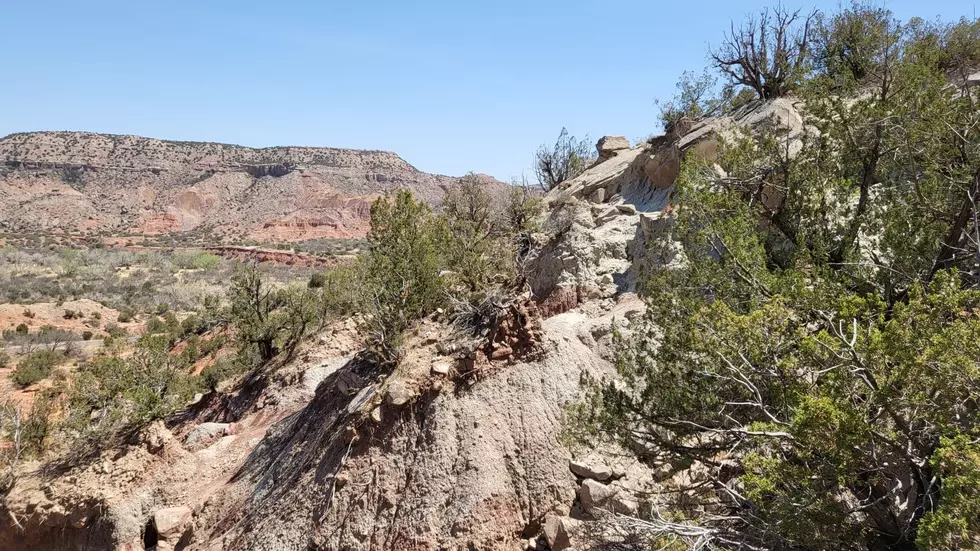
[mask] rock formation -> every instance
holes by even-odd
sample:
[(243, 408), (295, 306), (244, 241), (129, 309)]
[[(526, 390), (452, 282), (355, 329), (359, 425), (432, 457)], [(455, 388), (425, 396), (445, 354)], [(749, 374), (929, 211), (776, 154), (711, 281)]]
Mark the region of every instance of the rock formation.
[[(644, 309), (633, 291), (643, 271), (681, 260), (646, 256), (644, 243), (663, 238), (670, 221), (670, 194), (684, 154), (696, 149), (709, 157), (717, 148), (717, 138), (736, 125), (777, 124), (791, 137), (804, 131), (792, 103), (751, 104), (732, 116), (706, 121), (631, 149), (615, 149), (613, 155), (548, 194), (545, 230), (538, 238), (530, 272), (532, 297), (539, 307), (527, 307), (479, 363), (470, 351), (447, 345), (457, 338), (447, 325), (425, 320), (407, 343), (407, 357), (392, 374), (379, 374), (356, 355), (357, 320), (348, 320), (319, 334), (283, 369), (219, 402), (194, 404), (182, 424), (152, 427), (136, 441), (61, 475), (22, 478), (3, 501), (0, 522), (0, 549), (87, 549), (131, 550), (174, 545), (196, 550), (427, 549), (582, 549), (598, 531), (603, 538), (617, 537), (595, 521), (613, 513), (637, 515), (662, 481), (656, 467), (631, 460), (624, 451), (570, 447), (562, 436), (565, 405), (578, 398), (581, 376), (612, 373), (610, 348), (614, 324), (624, 330)], [(516, 342), (508, 354), (494, 355), (498, 344), (523, 335), (540, 340), (536, 354), (521, 354)], [(697, 465), (682, 476), (697, 477)], [(462, 366), (479, 376), (463, 376)]]
[[(457, 179), (421, 172), (391, 152), (307, 147), (275, 147), (259, 149), (215, 143), (177, 142), (138, 137), (71, 132), (37, 132), (11, 135), (0, 139), (0, 231), (122, 235), (197, 234), (215, 240), (295, 241), (316, 238), (360, 237), (367, 233), (370, 201), (388, 190), (407, 188), (434, 206), (439, 202), (447, 186), (453, 186)], [(485, 176), (486, 184), (500, 191), (506, 185)]]

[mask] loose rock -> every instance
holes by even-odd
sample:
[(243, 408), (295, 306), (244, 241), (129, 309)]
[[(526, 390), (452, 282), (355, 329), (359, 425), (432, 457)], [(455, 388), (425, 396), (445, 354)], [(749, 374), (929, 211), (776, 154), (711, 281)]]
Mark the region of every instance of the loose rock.
[(433, 363), (431, 367), (431, 373), (439, 375), (447, 375), (451, 371), (452, 367), (452, 362), (445, 360), (441, 360)]
[(573, 538), (579, 522), (568, 517), (562, 517), (555, 515), (548, 515), (545, 520), (544, 531), (546, 539), (552, 551), (564, 551), (570, 549), (573, 545)]
[(611, 498), (617, 493), (617, 489), (591, 479), (586, 479), (583, 483), (579, 490), (579, 498), (582, 506), (588, 509), (606, 506)]
[(192, 511), (189, 507), (183, 506), (160, 509), (153, 513), (154, 525), (157, 531), (159, 540), (168, 541), (177, 541), (186, 530), (190, 523), (192, 515)]
[(630, 148), (630, 141), (624, 136), (604, 136), (598, 141), (596, 146), (600, 161), (606, 160), (615, 156), (618, 151), (624, 150)]
[(571, 460), (569, 463), (569, 468), (574, 474), (583, 478), (601, 481), (608, 480), (612, 475), (612, 470), (608, 465), (600, 463), (591, 464), (583, 461)]
[(196, 426), (190, 431), (185, 439), (184, 446), (190, 451), (197, 451), (207, 447), (218, 439), (227, 434), (228, 430), (229, 424), (225, 423), (206, 422)]
[(398, 381), (388, 385), (385, 399), (388, 404), (395, 406), (401, 406), (411, 401), (414, 397), (414, 391), (406, 382)]

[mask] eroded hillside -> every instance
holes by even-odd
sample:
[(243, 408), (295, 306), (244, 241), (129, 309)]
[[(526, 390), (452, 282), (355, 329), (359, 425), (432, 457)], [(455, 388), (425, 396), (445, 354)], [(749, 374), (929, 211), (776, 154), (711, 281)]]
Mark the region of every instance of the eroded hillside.
[[(216, 143), (167, 141), (141, 137), (73, 132), (36, 132), (10, 135), (0, 140), (0, 230), (14, 233), (38, 231), (102, 236), (195, 235), (207, 242), (277, 242), (324, 238), (362, 237), (367, 231), (371, 200), (392, 189), (406, 189), (433, 205), (457, 179), (421, 172), (392, 152), (313, 147), (274, 147), (259, 149)], [(482, 177), (489, 187), (504, 185), (489, 177)]]
[[(288, 364), (270, 372), (260, 372), (229, 393), (209, 394), (169, 423), (153, 425), (116, 450), (51, 477), (38, 473), (22, 477), (4, 502), (10, 521), (0, 533), (0, 543), (32, 549), (65, 549), (80, 545), (101, 549), (268, 549), (561, 549), (588, 541), (588, 528), (607, 511), (636, 514), (649, 505), (649, 492), (671, 483), (620, 449), (592, 449), (570, 444), (564, 434), (565, 406), (578, 399), (581, 376), (610, 375), (613, 325), (623, 330), (643, 312), (643, 303), (633, 293), (639, 272), (655, 262), (641, 254), (643, 242), (663, 237), (658, 230), (669, 217), (669, 192), (686, 151), (713, 152), (719, 134), (731, 126), (776, 125), (799, 133), (799, 117), (792, 103), (779, 101), (664, 136), (630, 150), (624, 139), (602, 148), (603, 159), (585, 173), (548, 193), (529, 261), (529, 293), (518, 299), (507, 334), (488, 345), (476, 343), (438, 316), (422, 322), (405, 342), (406, 356), (393, 371), (381, 370), (358, 352), (366, 329), (359, 318), (338, 322), (313, 337)], [(702, 477), (703, 465), (682, 476)]]

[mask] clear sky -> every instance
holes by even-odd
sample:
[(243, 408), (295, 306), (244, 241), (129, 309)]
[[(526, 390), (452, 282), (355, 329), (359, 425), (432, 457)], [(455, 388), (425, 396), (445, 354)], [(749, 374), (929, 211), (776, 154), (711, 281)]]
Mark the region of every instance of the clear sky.
[[(655, 97), (669, 97), (682, 70), (703, 68), (708, 44), (717, 44), (730, 22), (764, 6), (762, 2), (712, 0), (613, 2), (607, 0), (519, 1), (259, 1), (175, 0), (158, 1), (0, 0), (0, 135), (30, 130), (77, 130), (144, 135), (158, 138), (236, 143), (249, 146), (310, 145), (393, 150), (421, 170), (458, 176), (473, 169), (506, 180), (530, 169), (532, 153), (540, 143), (553, 141), (563, 125), (576, 136), (622, 134), (634, 140), (658, 131)], [(899, 16), (952, 19), (975, 14), (973, 2), (894, 0), (885, 4)], [(817, 7), (834, 8), (835, 2), (816, 2)]]

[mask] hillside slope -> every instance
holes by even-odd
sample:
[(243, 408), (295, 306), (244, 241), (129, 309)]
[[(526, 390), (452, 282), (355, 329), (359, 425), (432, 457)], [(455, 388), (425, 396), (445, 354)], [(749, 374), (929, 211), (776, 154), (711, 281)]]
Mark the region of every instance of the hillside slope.
[[(0, 505), (0, 547), (23, 549), (183, 549), (208, 551), (334, 549), (489, 549), (493, 550), (589, 548), (591, 537), (618, 542), (605, 522), (607, 510), (636, 515), (660, 488), (671, 494), (673, 471), (663, 465), (642, 463), (621, 449), (586, 449), (564, 439), (566, 405), (578, 398), (581, 376), (610, 374), (613, 325), (623, 334), (645, 307), (633, 292), (639, 272), (661, 263), (641, 254), (643, 242), (660, 239), (671, 216), (666, 204), (684, 154), (692, 149), (707, 155), (717, 148), (717, 137), (733, 126), (777, 125), (791, 138), (801, 132), (799, 115), (792, 101), (776, 100), (626, 149), (620, 149), (578, 177), (549, 192), (530, 272), (533, 304), (526, 310), (525, 323), (538, 326), (538, 353), (489, 359), (474, 378), (463, 377), (459, 332), (440, 321), (424, 320), (406, 341), (406, 359), (392, 372), (379, 372), (356, 355), (363, 329), (351, 318), (312, 337), (292, 361), (273, 372), (257, 375), (231, 394), (212, 393), (166, 425), (156, 424), (129, 442), (64, 472), (43, 475), (39, 463), (25, 464), (22, 475)], [(675, 474), (682, 480), (701, 480), (708, 467), (697, 465)]]
[[(208, 241), (292, 241), (305, 239), (361, 237), (367, 230), (370, 203), (376, 196), (392, 189), (407, 188), (431, 204), (436, 204), (456, 178), (421, 172), (392, 152), (311, 147), (274, 147), (258, 149), (217, 143), (167, 141), (141, 137), (73, 132), (35, 132), (10, 135), (0, 139), (0, 231), (71, 233), (106, 235), (196, 235)], [(501, 189), (504, 184), (486, 176), (487, 184)]]

